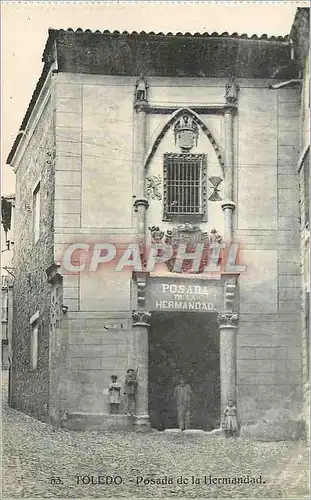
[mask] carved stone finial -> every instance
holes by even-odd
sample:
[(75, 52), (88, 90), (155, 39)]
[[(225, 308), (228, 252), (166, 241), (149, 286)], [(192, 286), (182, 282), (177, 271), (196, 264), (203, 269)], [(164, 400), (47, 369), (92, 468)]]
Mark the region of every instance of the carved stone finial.
[(226, 91), (225, 95), (226, 103), (230, 105), (237, 105), (238, 99), (238, 93), (240, 88), (238, 84), (236, 84), (235, 79), (233, 76), (229, 78), (229, 82), (226, 86)]
[(224, 327), (228, 326), (231, 327), (235, 327), (237, 326), (238, 318), (238, 314), (236, 313), (229, 312), (227, 313), (219, 313), (217, 320), (220, 327)]
[(150, 326), (148, 322), (151, 316), (151, 314), (149, 311), (143, 310), (137, 310), (132, 312), (133, 323), (133, 327), (138, 326)]
[(142, 73), (136, 83), (135, 93), (135, 97), (134, 102), (135, 100), (135, 105), (144, 104), (146, 104), (148, 100), (148, 87), (149, 89), (147, 82), (146, 82), (143, 74)]

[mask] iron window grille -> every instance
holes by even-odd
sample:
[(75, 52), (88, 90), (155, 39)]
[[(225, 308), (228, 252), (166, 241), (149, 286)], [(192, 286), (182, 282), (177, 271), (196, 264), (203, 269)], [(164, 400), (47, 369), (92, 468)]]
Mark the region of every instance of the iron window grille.
[(178, 154), (172, 153), (166, 153), (164, 156), (164, 219), (170, 219), (174, 216), (200, 217), (204, 220), (206, 212), (206, 165), (207, 167), (206, 155), (202, 154), (196, 154), (182, 153)]

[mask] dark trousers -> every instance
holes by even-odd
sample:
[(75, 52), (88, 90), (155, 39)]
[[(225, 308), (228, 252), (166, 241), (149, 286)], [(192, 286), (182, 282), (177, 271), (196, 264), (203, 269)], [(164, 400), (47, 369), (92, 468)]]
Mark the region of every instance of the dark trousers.
[(179, 407), (177, 410), (178, 423), (178, 427), (182, 430), (189, 428), (190, 420), (190, 409), (186, 407)]
[(135, 395), (131, 394), (127, 394), (126, 397), (126, 413), (130, 415), (135, 415), (136, 409), (136, 399)]

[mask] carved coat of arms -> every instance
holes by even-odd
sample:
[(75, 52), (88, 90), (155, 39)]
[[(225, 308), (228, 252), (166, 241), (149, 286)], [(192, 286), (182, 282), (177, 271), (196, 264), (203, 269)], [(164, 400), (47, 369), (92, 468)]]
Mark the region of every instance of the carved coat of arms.
[(199, 129), (197, 124), (193, 117), (185, 113), (177, 120), (174, 127), (175, 143), (179, 142), (178, 143), (181, 149), (184, 151), (190, 150), (194, 145), (197, 145), (199, 133)]
[[(214, 228), (210, 233), (210, 234), (201, 230), (199, 226), (190, 223), (186, 223), (177, 226), (176, 228), (167, 231), (165, 237), (165, 243), (171, 245), (173, 248), (173, 257), (166, 263), (170, 271), (185, 273), (202, 273), (204, 269), (209, 263), (213, 246), (221, 244), (222, 238)], [(183, 243), (187, 253), (195, 253), (198, 244), (203, 244), (203, 249), (198, 269), (197, 270), (193, 270), (194, 261), (192, 259), (184, 260), (180, 270), (174, 269), (177, 256), (178, 250)]]

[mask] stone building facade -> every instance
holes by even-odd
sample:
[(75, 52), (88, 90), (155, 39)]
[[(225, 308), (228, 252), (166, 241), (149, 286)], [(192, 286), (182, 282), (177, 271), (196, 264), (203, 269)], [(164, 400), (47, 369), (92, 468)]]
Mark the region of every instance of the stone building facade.
[[(107, 394), (111, 374), (116, 374), (123, 383), (127, 368), (135, 368), (138, 379), (135, 426), (173, 427), (176, 419), (171, 401), (172, 388), (180, 376), (186, 377), (193, 389), (193, 426), (209, 430), (218, 426), (229, 396), (236, 401), (242, 428), (249, 434), (257, 424), (264, 434), (267, 426), (279, 421), (282, 434), (296, 436), (302, 421), (303, 400), (301, 374), (301, 293), (298, 159), (301, 85), (299, 70), (292, 60), (290, 38), (228, 35), (176, 35), (50, 30), (43, 57), (44, 69), (8, 160), (16, 172), (16, 222), (12, 388), (12, 406), (44, 419), (72, 428), (130, 427), (134, 422), (123, 414), (123, 392), (120, 415), (110, 415)], [(151, 269), (145, 265), (153, 248), (159, 251), (159, 245), (169, 245), (174, 251), (169, 260)], [(133, 243), (138, 243), (144, 264), (115, 269)], [(207, 253), (208, 270), (191, 255), (200, 245)], [(109, 244), (117, 248), (114, 265), (105, 263)], [(176, 251), (183, 243), (187, 257), (178, 270)], [(71, 268), (63, 259), (71, 246)], [(232, 243), (239, 243), (238, 256), (232, 254)], [(283, 87), (285, 76), (293, 82)]]
[[(297, 60), (299, 64), (300, 74), (302, 81), (301, 91), (300, 124), (299, 151), (298, 166), (300, 193), (300, 214), (301, 236), (301, 266), (302, 288), (301, 292), (302, 350), (302, 385), (304, 406), (303, 411), (306, 420), (308, 421), (310, 402), (310, 386), (309, 382), (310, 376), (310, 324), (309, 320), (310, 316), (310, 225), (309, 214), (310, 198), (309, 194), (310, 188), (310, 80), (309, 42), (308, 44), (309, 22), (309, 9), (305, 8), (298, 8), (290, 35), (292, 41), (293, 53), (293, 58)], [(311, 430), (308, 425), (308, 432)]]
[(3, 370), (7, 370), (9, 367), (11, 355), (10, 350), (11, 345), (12, 323), (12, 307), (13, 303), (12, 298), (13, 279), (12, 260), (14, 244), (14, 236), (13, 232), (14, 222), (14, 213), (15, 197), (14, 193), (9, 195), (3, 195), (1, 198), (1, 259), (1, 345), (1, 361)]

